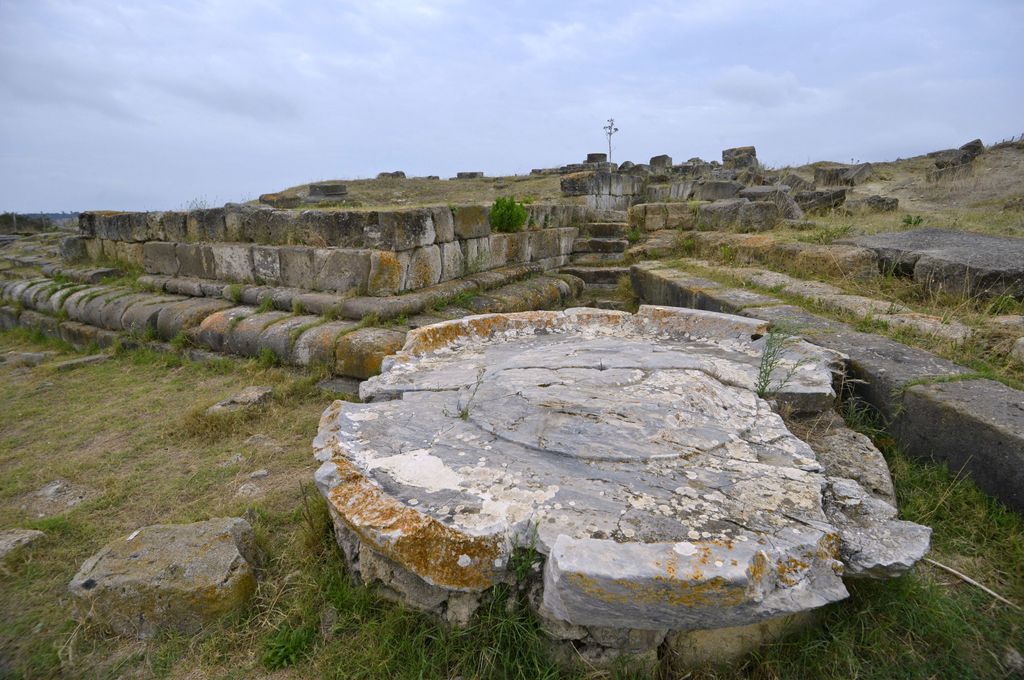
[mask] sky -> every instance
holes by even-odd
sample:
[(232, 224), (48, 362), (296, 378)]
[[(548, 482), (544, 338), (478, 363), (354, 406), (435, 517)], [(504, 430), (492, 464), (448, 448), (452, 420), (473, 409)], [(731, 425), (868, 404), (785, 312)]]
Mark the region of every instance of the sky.
[(613, 2), (440, 0), (207, 0), (0, 0), (0, 211), (150, 210), (248, 200), (268, 191), (322, 179), (371, 177), (384, 170), (447, 177), (465, 169), (507, 175), (584, 160), (586, 153), (606, 150), (605, 122), (616, 119), (612, 160), (646, 162), (652, 155), (719, 160), (722, 148), (755, 144), (761, 162), (776, 166), (820, 160), (889, 160), (956, 146), (980, 136), (987, 144), (1024, 133), (1024, 0), (753, 1), (727, 0)]

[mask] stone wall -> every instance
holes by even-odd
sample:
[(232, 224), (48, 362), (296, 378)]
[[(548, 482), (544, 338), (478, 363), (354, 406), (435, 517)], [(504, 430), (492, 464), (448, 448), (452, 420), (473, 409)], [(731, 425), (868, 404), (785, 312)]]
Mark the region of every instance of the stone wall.
[(146, 273), (359, 294), (386, 295), (423, 288), (471, 273), (513, 264), (536, 262), (548, 270), (568, 263), (578, 231), (587, 216), (587, 207), (568, 205), (527, 205), (530, 220), (524, 231), (516, 233), (491, 233), (488, 206), (435, 207), (388, 211), (286, 210), (231, 205), (220, 208), (183, 212), (153, 212), (145, 213), (91, 212), (81, 215), (79, 236), (68, 238), (61, 249), (67, 259), (110, 260), (139, 265)]

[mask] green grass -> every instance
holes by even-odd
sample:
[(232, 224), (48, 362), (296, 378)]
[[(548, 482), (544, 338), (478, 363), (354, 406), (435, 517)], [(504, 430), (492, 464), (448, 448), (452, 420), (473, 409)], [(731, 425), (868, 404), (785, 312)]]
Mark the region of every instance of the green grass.
[[(280, 678), (655, 678), (654, 670), (626, 659), (607, 674), (560, 668), (518, 589), (499, 589), (485, 603), (468, 630), (452, 629), (423, 614), (384, 601), (369, 588), (351, 583), (333, 539), (325, 503), (309, 483), (316, 466), (308, 447), (327, 399), (314, 388), (319, 375), (262, 367), (254, 360), (202, 365), (173, 354), (125, 349), (111, 360), (56, 377), (38, 369), (0, 369), (0, 527), (26, 526), (44, 530), (48, 537), (0, 571), (0, 655), (11, 678), (265, 678), (277, 667)], [(824, 609), (820, 626), (769, 647), (737, 669), (700, 669), (685, 677), (700, 679), (999, 678), (1006, 646), (1024, 649), (1023, 617), (977, 589), (924, 564), (898, 580), (849, 582), (851, 598)], [(164, 635), (143, 643), (108, 636), (95, 626), (74, 623), (64, 592), (79, 565), (111, 538), (155, 522), (185, 522), (225, 515), (246, 515), (265, 555), (260, 585), (250, 607), (195, 636)], [(862, 410), (850, 409), (848, 420), (875, 437), (891, 466), (903, 518), (933, 526), (933, 559), (961, 570), (1017, 603), (1024, 603), (1024, 521), (980, 492), (958, 472), (914, 461), (901, 454)], [(89, 487), (98, 494), (59, 515), (32, 519), (20, 507), (20, 498), (58, 476)], [(200, 415), (211, 404), (252, 383), (274, 386), (274, 396), (265, 408), (206, 424)], [(0, 333), (0, 351), (62, 347), (21, 332)], [(270, 470), (263, 494), (252, 498), (235, 496), (235, 489), (258, 467)], [(246, 442), (254, 433), (274, 438), (281, 448), (271, 452)], [(528, 576), (536, 557), (524, 552), (516, 566)]]

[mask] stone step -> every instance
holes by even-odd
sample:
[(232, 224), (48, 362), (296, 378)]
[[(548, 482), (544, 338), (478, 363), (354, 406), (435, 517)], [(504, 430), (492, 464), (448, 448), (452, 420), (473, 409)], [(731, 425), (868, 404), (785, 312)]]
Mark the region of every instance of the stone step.
[(594, 210), (590, 211), (590, 220), (597, 222), (624, 222), (628, 220), (627, 211), (623, 210), (606, 209), (604, 210)]
[(628, 223), (612, 222), (592, 222), (585, 225), (580, 233), (589, 237), (606, 238), (625, 238), (627, 232), (629, 228)]
[[(188, 297), (140, 292), (124, 287), (68, 284), (44, 278), (0, 283), (0, 331), (20, 326), (38, 329), (46, 335), (80, 347), (95, 344), (104, 348), (120, 341), (137, 344), (143, 339), (155, 338), (167, 341), (183, 337), (191, 347), (252, 358), (270, 350), (281, 363), (300, 366), (325, 364), (333, 374), (363, 379), (377, 373), (384, 357), (399, 350), (405, 342), (406, 325), (372, 326), (368, 316), (361, 321), (334, 320), (313, 314), (294, 314), (281, 311), (259, 311), (255, 306), (238, 304), (222, 298)], [(539, 275), (484, 290), (469, 281), (451, 291), (452, 298), (436, 301), (440, 317), (457, 318), (469, 314), (525, 311), (563, 307), (582, 291), (585, 283), (570, 275), (551, 276)]]
[(629, 267), (571, 267), (562, 267), (559, 271), (563, 273), (575, 276), (581, 279), (589, 286), (600, 284), (617, 285), (618, 280), (623, 276), (629, 276)]
[(489, 290), (542, 272), (543, 268), (537, 263), (502, 267), (395, 296), (345, 296), (296, 288), (233, 284), (202, 279), (148, 275), (139, 277), (139, 282), (158, 291), (195, 297), (224, 298), (240, 304), (260, 306), (269, 298), (269, 305), (274, 309), (288, 312), (299, 309), (316, 314), (330, 314), (358, 321), (368, 314), (376, 314), (383, 320), (418, 314), (449, 299), (477, 290)]
[(629, 242), (625, 239), (603, 238), (577, 238), (574, 242), (573, 253), (623, 253), (629, 246)]
[(592, 253), (576, 253), (571, 256), (571, 263), (575, 265), (596, 267), (605, 266), (619, 266), (627, 264), (623, 253), (610, 252), (600, 252)]

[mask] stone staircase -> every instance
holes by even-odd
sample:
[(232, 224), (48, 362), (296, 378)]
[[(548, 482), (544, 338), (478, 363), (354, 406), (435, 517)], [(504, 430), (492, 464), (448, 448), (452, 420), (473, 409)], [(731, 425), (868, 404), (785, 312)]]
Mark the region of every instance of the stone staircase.
[(629, 227), (626, 211), (603, 210), (592, 212), (591, 219), (581, 230), (575, 242), (569, 265), (561, 268), (560, 272), (578, 277), (586, 284), (580, 298), (581, 304), (607, 309), (628, 310), (631, 306), (631, 300), (624, 299), (618, 289), (618, 282), (622, 276), (628, 276), (629, 271), (626, 265), (626, 253), (630, 246), (627, 234)]
[(580, 235), (575, 239), (571, 263), (579, 265), (617, 265), (624, 263), (624, 254), (630, 245), (627, 239), (628, 224), (625, 211), (599, 211), (580, 231)]

